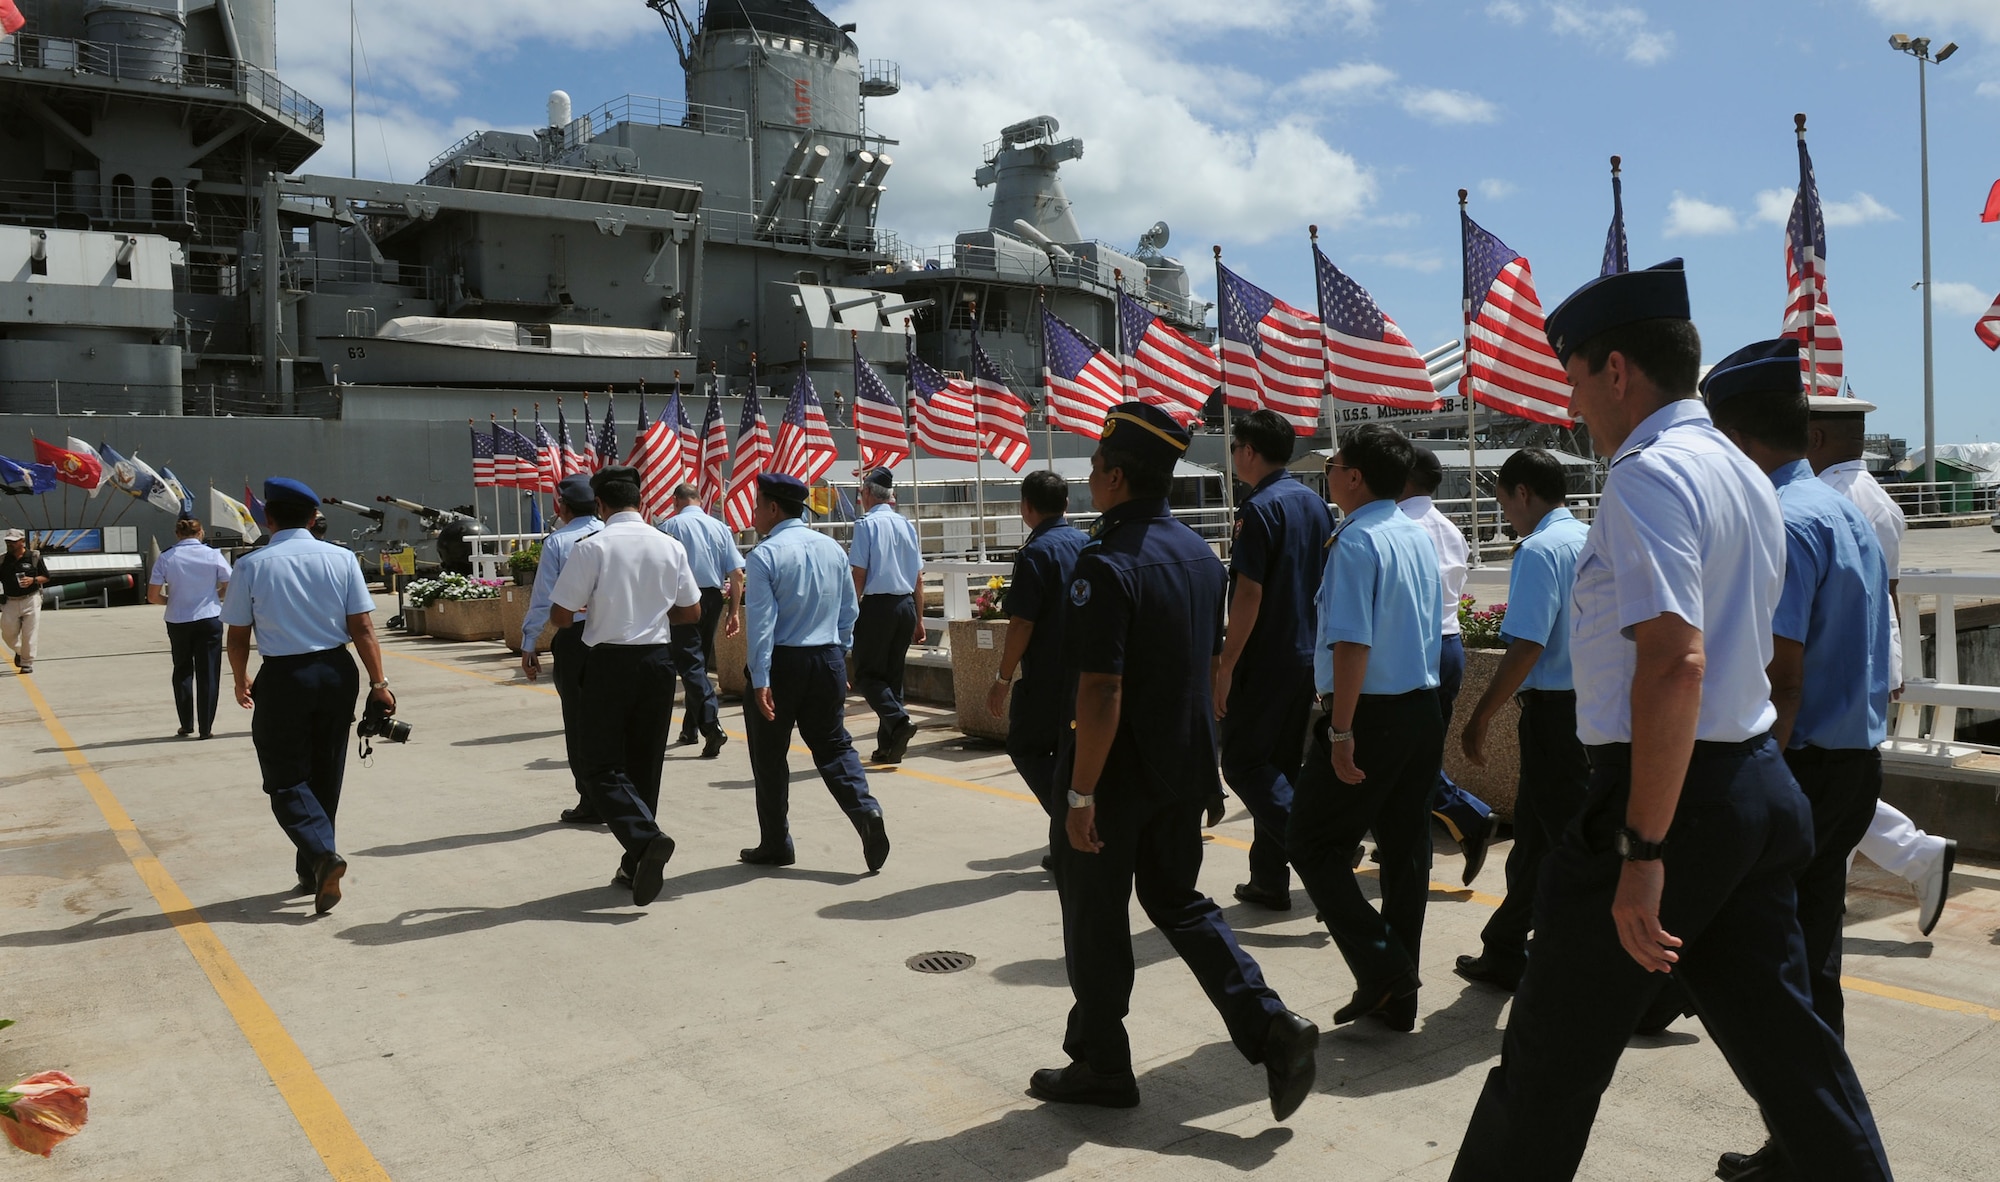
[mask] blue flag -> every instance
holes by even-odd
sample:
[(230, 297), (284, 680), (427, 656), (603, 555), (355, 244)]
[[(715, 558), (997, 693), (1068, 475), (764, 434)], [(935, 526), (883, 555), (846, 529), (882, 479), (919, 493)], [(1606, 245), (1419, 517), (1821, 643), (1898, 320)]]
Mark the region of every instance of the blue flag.
[(529, 533), (538, 534), (544, 532), (543, 520), (539, 505), (539, 497), (531, 497), (529, 503)]
[(55, 468), (51, 465), (38, 463), (23, 464), (0, 455), (0, 491), (8, 495), (40, 495), (51, 491), (57, 484)]

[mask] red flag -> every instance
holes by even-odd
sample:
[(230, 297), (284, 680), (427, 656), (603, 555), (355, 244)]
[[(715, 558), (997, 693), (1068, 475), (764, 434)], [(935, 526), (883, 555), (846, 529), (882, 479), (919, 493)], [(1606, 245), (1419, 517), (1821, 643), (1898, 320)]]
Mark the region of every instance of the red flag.
[[(67, 449), (36, 437), (33, 442), (37, 462), (52, 465), (58, 481), (89, 490), (95, 490), (105, 481), (102, 464), (98, 456), (86, 446), (78, 450)], [(5, 10), (0, 10), (0, 15), (4, 15)]]
[(0, 0), (0, 35), (12, 34), (23, 28), (26, 22), (13, 0)]
[(1996, 297), (1993, 303), (1976, 324), (1975, 331), (1979, 339), (1991, 350), (2000, 350), (2000, 297)]
[[(1982, 223), (1990, 223), (2000, 220), (2000, 180), (1996, 180), (1989, 193), (1981, 218)], [(1, 4), (6, 0), (0, 0)]]

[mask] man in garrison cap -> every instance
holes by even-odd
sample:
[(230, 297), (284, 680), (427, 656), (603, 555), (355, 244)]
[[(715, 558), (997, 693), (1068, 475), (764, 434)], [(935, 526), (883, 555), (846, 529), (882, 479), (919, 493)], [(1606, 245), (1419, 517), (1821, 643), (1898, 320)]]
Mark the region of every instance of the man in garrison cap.
[[(264, 482), (265, 517), (271, 529), (267, 544), (237, 560), (221, 612), (237, 704), (253, 711), (251, 726), (263, 787), (278, 823), (296, 847), (297, 893), (315, 895), (315, 913), (324, 914), (340, 901), (346, 862), (337, 851), (335, 823), (342, 787), (346, 749), (360, 687), (356, 665), (346, 646), (351, 642), (369, 676), (369, 695), (393, 715), (395, 705), (372, 624), (373, 601), (354, 553), (311, 536), (321, 500), (309, 487), (295, 480), (275, 477)], [(261, 662), (253, 682), (248, 668), (253, 631)]]
[(877, 746), (870, 759), (879, 763), (899, 763), (918, 728), (904, 706), (905, 665), (909, 644), (926, 639), (917, 594), (922, 588), (922, 561), (917, 530), (897, 509), (893, 476), (888, 468), (876, 468), (866, 475), (860, 489), (862, 514), (854, 523), (849, 559), (860, 602), (854, 637), (854, 686), (879, 717)]
[(1053, 867), (1061, 898), (1068, 977), (1075, 997), (1064, 1042), (1069, 1064), (1033, 1073), (1030, 1094), (1052, 1102), (1131, 1108), (1140, 1101), (1125, 1024), (1134, 975), (1128, 918), (1132, 894), (1195, 975), (1224, 1018), (1234, 1045), (1252, 1063), (1264, 1063), (1273, 1115), (1283, 1121), (1301, 1104), (1313, 1081), (1318, 1028), (1284, 1007), (1213, 902), (1198, 890), (1204, 810), (1219, 791), (1210, 668), (1221, 647), (1227, 574), (1204, 540), (1170, 515), (1167, 499), (1176, 464), (1189, 445), (1187, 432), (1158, 408), (1133, 401), (1112, 410), (1091, 463), (1090, 493), (1099, 517), (1072, 573), (1066, 638), (1074, 730), (1058, 760), (1057, 782), (1067, 784), (1067, 807), (1052, 820)]
[(1572, 629), (1579, 734), (1592, 759), (1591, 785), (1580, 815), (1543, 865), (1534, 914), (1536, 937), (1505, 1034), (1501, 1064), (1490, 1072), (1453, 1168), (1453, 1179), (1571, 1178), (1580, 1162), (1603, 1088), (1661, 978), (1669, 973), (1692, 995), (1717, 1046), (1765, 1114), (1775, 1142), (1798, 1177), (1887, 1180), (1890, 1172), (1866, 1098), (1838, 1038), (1813, 1011), (1793, 883), (1813, 855), (1813, 818), (1770, 732), (1779, 716), (1770, 699), (1773, 622), (1785, 581), (1785, 529), (1771, 480), (1722, 435), (1695, 394), (1701, 354), (1679, 259), (1650, 269), (1611, 275), (1590, 282), (1550, 314), (1545, 330), (1597, 447), (1612, 456), (1601, 501), (1578, 565)]
[(746, 556), (745, 601), (748, 694), (744, 714), (756, 795), (759, 841), (738, 854), (743, 863), (786, 867), (797, 859), (788, 826), (790, 739), (795, 726), (827, 788), (860, 835), (866, 868), (872, 874), (884, 865), (890, 849), (880, 803), (873, 797), (844, 721), (847, 681), (844, 652), (852, 645), (858, 612), (856, 588), (846, 555), (834, 541), (801, 522), (809, 490), (797, 477), (780, 473), (760, 474), (753, 523), (764, 539)]
[[(1856, 506), (1815, 476), (1807, 461), (1808, 413), (1796, 337), (1748, 345), (1717, 364), (1700, 385), (1716, 425), (1770, 478), (1777, 491), (1784, 526), (1786, 577), (1773, 622), (1774, 654), (1769, 668), (1772, 701), (1778, 711), (1772, 734), (1812, 809), (1814, 852), (1797, 879), (1797, 908), (1814, 1011), (1837, 1037), (1844, 1034), (1840, 945), (1848, 861), (1874, 817), (1882, 780), (1880, 745), (1886, 738), (1889, 691), (1889, 572), (1872, 527)], [(1725, 1153), (1717, 1173), (1726, 1178), (1778, 1176), (1785, 1160), (1774, 1143), (1752, 1154)]]

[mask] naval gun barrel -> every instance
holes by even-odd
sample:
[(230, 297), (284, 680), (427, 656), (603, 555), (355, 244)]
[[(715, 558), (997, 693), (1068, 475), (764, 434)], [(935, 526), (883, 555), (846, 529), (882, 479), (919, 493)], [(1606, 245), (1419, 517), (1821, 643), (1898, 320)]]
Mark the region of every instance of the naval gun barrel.
[(108, 591), (127, 590), (134, 586), (134, 577), (129, 574), (118, 574), (45, 587), (42, 592), (44, 607), (53, 607), (64, 600), (79, 598)]
[(1071, 252), (1051, 238), (1040, 229), (1024, 219), (1016, 219), (1013, 226), (1021, 235), (1039, 246), (1054, 259), (1060, 261), (1069, 261), (1072, 257)]
[(375, 500), (379, 503), (392, 504), (420, 518), (426, 527), (433, 529), (455, 521), (470, 521), (475, 520), (467, 515), (453, 510), (433, 508), (420, 503), (388, 495), (378, 495)]
[(355, 513), (373, 523), (372, 529), (379, 530), (384, 524), (386, 515), (385, 511), (335, 497), (322, 497), (322, 503), (328, 505), (337, 505)]

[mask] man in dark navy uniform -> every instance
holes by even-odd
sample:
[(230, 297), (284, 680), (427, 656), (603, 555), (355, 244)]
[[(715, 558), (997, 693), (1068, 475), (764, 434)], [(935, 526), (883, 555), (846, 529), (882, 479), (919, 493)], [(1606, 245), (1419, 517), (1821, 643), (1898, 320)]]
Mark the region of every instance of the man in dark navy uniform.
[(1284, 842), (1314, 694), (1312, 662), (1313, 601), (1334, 520), (1326, 502), (1287, 471), (1297, 439), (1292, 426), (1271, 410), (1257, 410), (1235, 421), (1230, 454), (1235, 476), (1253, 489), (1238, 507), (1231, 558), (1228, 630), (1214, 676), (1213, 696), (1219, 721), (1222, 777), (1252, 815), (1255, 827), (1249, 858), (1251, 880), (1234, 888), (1237, 900), (1277, 910), (1290, 910), (1290, 868)]
[(1219, 791), (1208, 671), (1220, 646), (1226, 572), (1201, 537), (1171, 517), (1166, 500), (1175, 463), (1188, 448), (1188, 434), (1161, 410), (1136, 401), (1112, 411), (1092, 463), (1091, 494), (1102, 515), (1079, 558), (1069, 590), (1068, 657), (1075, 674), (1074, 736), (1057, 768), (1069, 785), (1066, 813), (1052, 823), (1069, 980), (1075, 997), (1064, 1044), (1070, 1064), (1034, 1072), (1029, 1092), (1048, 1101), (1131, 1108), (1140, 1100), (1124, 1020), (1134, 979), (1128, 910), (1135, 886), (1141, 906), (1197, 977), (1224, 1018), (1235, 1046), (1253, 1063), (1264, 1062), (1273, 1114), (1280, 1121), (1294, 1112), (1312, 1086), (1318, 1029), (1284, 1005), (1240, 946), (1216, 904), (1197, 890), (1203, 811)]
[(1050, 470), (1030, 472), (1022, 482), (1020, 513), (1031, 534), (1017, 552), (1003, 607), (1009, 624), (994, 683), (988, 694), (989, 713), (1010, 718), (1006, 750), (1018, 773), (1052, 818), (1065, 810), (1054, 776), (1060, 734), (1066, 721), (1062, 658), (1067, 595), (1077, 555), (1089, 539), (1066, 518), (1070, 491), (1064, 478)]
[(1571, 617), (1578, 732), (1592, 759), (1591, 783), (1580, 813), (1543, 864), (1534, 911), (1535, 939), (1513, 1003), (1500, 1064), (1489, 1075), (1451, 1173), (1454, 1181), (1570, 1179), (1579, 1165), (1603, 1090), (1663, 973), (1686, 988), (1716, 1044), (1763, 1114), (1794, 1178), (1886, 1182), (1890, 1171), (1865, 1094), (1837, 1035), (1815, 1013), (1793, 882), (1813, 857), (1813, 817), (1770, 732), (1779, 715), (1770, 700), (1773, 623), (1785, 578), (1785, 531), (1772, 481), (1719, 432), (1695, 394), (1701, 352), (1679, 259), (1651, 269), (1604, 276), (1579, 290), (1547, 319), (1547, 334), (1595, 444), (1613, 456), (1599, 508), (1578, 561)]

